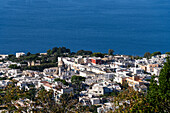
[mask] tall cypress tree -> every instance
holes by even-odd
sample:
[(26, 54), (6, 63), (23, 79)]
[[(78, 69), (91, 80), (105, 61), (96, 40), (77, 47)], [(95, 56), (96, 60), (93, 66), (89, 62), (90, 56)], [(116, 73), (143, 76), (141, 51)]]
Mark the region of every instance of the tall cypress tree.
[(157, 84), (153, 76), (151, 82), (147, 96), (148, 97), (148, 101), (152, 107), (153, 108), (152, 111), (155, 112), (169, 112), (170, 110), (170, 100), (169, 102), (170, 94), (170, 58), (167, 58), (167, 62), (164, 64), (163, 68), (160, 73), (159, 77), (159, 81), (158, 83), (160, 84)]
[(159, 90), (158, 90), (160, 97), (161, 102), (160, 104), (161, 108), (165, 111), (164, 112), (170, 111), (170, 99), (169, 101), (170, 95), (170, 58), (167, 58), (167, 62), (165, 63), (163, 68), (160, 73), (159, 78)]

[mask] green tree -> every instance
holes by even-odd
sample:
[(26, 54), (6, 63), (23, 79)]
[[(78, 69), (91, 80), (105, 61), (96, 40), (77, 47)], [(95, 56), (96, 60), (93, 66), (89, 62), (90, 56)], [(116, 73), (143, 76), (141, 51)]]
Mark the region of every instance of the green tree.
[(32, 54), (29, 52), (28, 51), (27, 56), (30, 56)]
[(121, 86), (122, 88), (127, 89), (129, 87), (127, 81), (123, 82), (123, 84)]
[(134, 59), (142, 59), (142, 57), (138, 56), (134, 56)]
[(78, 92), (82, 90), (83, 89), (82, 82), (83, 80), (84, 82), (86, 78), (81, 76), (77, 76), (75, 75), (71, 77), (71, 81), (73, 85), (73, 88), (74, 86), (77, 92)]
[(169, 52), (164, 53), (170, 55), (170, 52)]
[(146, 113), (144, 112), (148, 113), (150, 112), (150, 108), (148, 103), (146, 101), (146, 97), (141, 93), (132, 89), (133, 88), (127, 88), (129, 89), (122, 91), (124, 92), (119, 93), (117, 97), (116, 95), (113, 100), (113, 101), (115, 105), (115, 106), (119, 106), (120, 107), (116, 109), (115, 107), (115, 111), (113, 112), (118, 113)]
[(53, 98), (54, 93), (53, 95), (54, 92), (52, 90), (46, 91), (46, 90), (42, 88), (42, 89), (39, 90), (35, 99), (36, 99), (36, 105), (41, 106), (42, 106), (42, 109), (40, 109), (44, 112), (50, 113), (48, 112), (50, 112), (53, 105), (55, 105), (55, 102)]
[(158, 111), (159, 107), (158, 109), (157, 103), (159, 103), (158, 87), (157, 82), (158, 81), (156, 81), (154, 76), (152, 76), (151, 80), (150, 83), (151, 81), (149, 88), (149, 90), (147, 94), (148, 103), (152, 104), (151, 105), (151, 111), (154, 112)]
[(30, 54), (30, 55), (26, 57), (25, 56), (23, 60), (33, 61), (38, 60), (38, 56), (40, 55), (36, 54)]
[(9, 68), (14, 69), (20, 69), (22, 67), (20, 67), (15, 64), (11, 64), (9, 67)]
[(7, 77), (0, 77), (0, 80), (7, 80)]
[(16, 61), (18, 60), (15, 55), (11, 54), (7, 56), (9, 57), (6, 59), (14, 62), (18, 62)]
[(50, 55), (51, 51), (51, 49), (49, 49), (48, 51), (47, 49), (47, 54)]
[(62, 94), (60, 98), (60, 102), (62, 107), (62, 113), (66, 113), (66, 110), (68, 112), (77, 102), (77, 100), (72, 98), (74, 97), (72, 93), (69, 94), (65, 93), (66, 94)]
[(86, 78), (81, 76), (77, 76), (75, 75), (71, 77), (71, 81), (72, 83), (76, 83), (81, 81), (85, 81)]
[(146, 52), (144, 55), (145, 58), (149, 59), (151, 57), (151, 53), (150, 52)]
[(99, 52), (95, 53), (94, 52), (91, 56), (99, 57), (103, 58), (105, 54), (103, 54)]
[(78, 50), (76, 54), (79, 55), (91, 55), (92, 53), (92, 51), (79, 50), (79, 52)]
[(63, 83), (65, 85), (69, 85), (67, 81), (66, 83), (66, 80), (58, 78), (56, 78), (55, 81), (59, 81)]
[(159, 51), (152, 53), (151, 56), (161, 55), (161, 52)]
[(170, 60), (168, 57), (167, 60), (163, 67), (163, 68), (160, 73), (158, 82), (160, 84), (157, 84), (157, 83), (154, 79), (154, 77), (152, 77), (149, 89), (148, 95), (147, 95), (149, 103), (150, 103), (152, 107), (153, 105), (154, 110), (152, 111), (157, 112), (157, 111), (162, 112), (169, 112), (170, 110), (170, 99), (169, 101), (170, 93)]
[(114, 51), (113, 49), (109, 49), (108, 51), (108, 55), (113, 55)]

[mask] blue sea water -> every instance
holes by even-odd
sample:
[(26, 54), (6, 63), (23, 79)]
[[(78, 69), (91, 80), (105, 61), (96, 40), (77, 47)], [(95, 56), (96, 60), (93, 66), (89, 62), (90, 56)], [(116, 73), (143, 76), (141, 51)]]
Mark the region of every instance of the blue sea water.
[(79, 49), (91, 50), (95, 52), (106, 52), (110, 49), (114, 49), (116, 53), (120, 54), (137, 55), (142, 55), (146, 52), (151, 52), (158, 51), (165, 52), (170, 51), (170, 0), (0, 0), (0, 53), (6, 54), (13, 53), (21, 51), (26, 52), (30, 52), (34, 53), (41, 52), (46, 52), (47, 49), (57, 46), (65, 46), (69, 48), (74, 51), (81, 50)]

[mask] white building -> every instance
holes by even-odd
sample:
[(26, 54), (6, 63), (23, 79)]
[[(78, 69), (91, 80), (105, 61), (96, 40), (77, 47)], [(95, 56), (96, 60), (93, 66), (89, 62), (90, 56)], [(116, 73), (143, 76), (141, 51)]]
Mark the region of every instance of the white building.
[(100, 104), (100, 99), (98, 98), (91, 98), (90, 100), (92, 105)]
[(110, 89), (106, 86), (105, 86), (102, 84), (94, 84), (92, 87), (92, 89), (90, 89), (89, 88), (88, 93), (91, 94), (95, 96), (98, 96), (106, 94), (112, 92), (112, 89)]
[(160, 67), (158, 68), (154, 68), (154, 72), (151, 74), (158, 76), (159, 75), (162, 68)]
[(5, 59), (9, 56), (7, 55), (0, 55), (0, 60)]
[(114, 111), (115, 108), (113, 103), (104, 103), (106, 104), (102, 105), (102, 107), (97, 108), (97, 112), (100, 113), (106, 113), (110, 111)]
[(18, 58), (25, 55), (25, 53), (21, 52), (20, 53), (16, 53), (16, 58)]
[(42, 71), (45, 73), (54, 73), (58, 71), (58, 67), (53, 67), (51, 68), (47, 68)]
[(143, 69), (139, 68), (135, 68), (137, 67), (133, 68), (130, 68), (130, 69), (133, 73), (134, 74), (141, 74), (145, 71)]

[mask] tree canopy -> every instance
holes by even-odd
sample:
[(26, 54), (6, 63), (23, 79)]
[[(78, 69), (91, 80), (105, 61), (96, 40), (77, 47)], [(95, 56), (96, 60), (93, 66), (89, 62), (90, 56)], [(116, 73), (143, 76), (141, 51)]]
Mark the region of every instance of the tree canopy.
[(20, 67), (15, 64), (11, 64), (9, 67), (9, 68), (14, 69), (20, 69), (22, 67)]
[(105, 54), (103, 54), (99, 52), (95, 53), (94, 52), (91, 56), (99, 57), (103, 58)]
[(79, 50), (79, 52), (78, 50), (76, 54), (79, 55), (91, 55), (92, 53), (92, 51)]
[(169, 52), (164, 53), (170, 55), (170, 52)]
[(158, 84), (156, 80), (155, 82), (155, 77), (152, 77), (151, 82), (149, 89), (148, 95), (147, 95), (149, 103), (157, 110), (155, 111), (166, 112), (170, 111), (170, 99), (169, 101), (170, 93), (170, 60), (168, 57), (167, 60), (163, 67), (163, 68), (160, 73), (159, 78)]
[(109, 49), (108, 51), (108, 55), (113, 55), (114, 51), (113, 49)]
[(28, 51), (27, 56), (30, 56), (32, 54), (29, 52)]
[(159, 51), (152, 53), (151, 56), (161, 55), (161, 52)]
[(150, 52), (146, 52), (144, 55), (145, 58), (149, 59), (151, 57), (151, 53)]
[(69, 85), (67, 81), (66, 83), (66, 80), (58, 78), (56, 78), (55, 81), (59, 81), (63, 83), (65, 85)]
[(73, 83), (82, 82), (80, 81), (85, 81), (86, 78), (81, 76), (77, 76), (75, 75), (71, 77), (71, 82)]
[(68, 49), (65, 47), (61, 47), (57, 48), (59, 47), (54, 47), (54, 49), (53, 47), (51, 51), (51, 49), (47, 50), (47, 54), (49, 55), (53, 55), (54, 54), (59, 55), (66, 54), (66, 53), (70, 54), (70, 49)]

